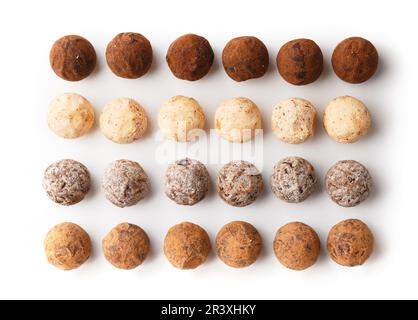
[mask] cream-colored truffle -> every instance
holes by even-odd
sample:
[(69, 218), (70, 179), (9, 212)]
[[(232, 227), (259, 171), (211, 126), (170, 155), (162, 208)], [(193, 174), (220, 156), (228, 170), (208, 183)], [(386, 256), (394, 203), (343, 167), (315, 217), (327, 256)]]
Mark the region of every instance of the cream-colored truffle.
[(171, 98), (165, 102), (159, 112), (158, 119), (158, 123), (159, 127), (163, 132), (167, 138), (179, 142), (186, 142), (195, 140), (199, 134), (199, 131), (203, 129), (205, 125), (205, 115), (203, 110), (197, 101), (192, 98), (179, 95)]
[(88, 100), (81, 96), (75, 93), (66, 93), (54, 99), (50, 104), (47, 116), (48, 127), (56, 134), (61, 137), (68, 139), (72, 139), (80, 137), (89, 131), (93, 125), (95, 117), (93, 108)]
[(238, 143), (242, 143), (253, 139), (258, 132), (257, 131), (262, 128), (261, 114), (256, 104), (247, 98), (241, 97), (236, 97), (222, 102), (217, 109), (215, 115), (215, 128), (218, 134), (223, 138), (231, 142)]
[(130, 143), (142, 137), (146, 133), (148, 121), (147, 115), (143, 107), (139, 103), (132, 99), (126, 98), (118, 98), (108, 103), (104, 108), (100, 117), (100, 127), (102, 132), (107, 138), (116, 143), (123, 144)]
[(325, 129), (331, 138), (340, 143), (353, 143), (359, 140), (363, 136), (367, 134), (369, 129), (371, 126), (371, 116), (366, 106), (359, 100), (350, 96), (344, 96), (340, 97), (337, 97), (328, 104), (325, 110), (323, 120)]
[(274, 108), (271, 121), (273, 131), (277, 138), (286, 143), (295, 144), (303, 143), (314, 135), (316, 124), (316, 109), (309, 101), (298, 98), (292, 98), (279, 102)]

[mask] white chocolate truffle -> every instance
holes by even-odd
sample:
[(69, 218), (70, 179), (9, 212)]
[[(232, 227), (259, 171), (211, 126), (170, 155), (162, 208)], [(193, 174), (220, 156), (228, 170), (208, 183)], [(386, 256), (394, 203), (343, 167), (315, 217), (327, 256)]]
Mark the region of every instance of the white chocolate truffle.
[(93, 126), (95, 117), (94, 110), (89, 101), (80, 95), (73, 93), (66, 93), (54, 99), (50, 104), (47, 116), (48, 127), (56, 134), (62, 138), (71, 139), (77, 138), (87, 133)]
[(143, 107), (139, 103), (132, 99), (128, 98), (118, 98), (108, 103), (104, 108), (100, 117), (100, 127), (103, 134), (110, 140), (116, 143), (123, 144), (128, 144), (142, 137), (146, 133), (148, 122), (147, 115)]
[(359, 100), (350, 96), (343, 96), (341, 97), (337, 97), (328, 104), (325, 110), (323, 120), (325, 129), (331, 138), (340, 143), (353, 143), (359, 140), (363, 136), (367, 134), (371, 126), (371, 116), (366, 106)]
[(234, 143), (242, 143), (253, 139), (258, 132), (256, 131), (262, 128), (262, 121), (260, 112), (256, 104), (247, 98), (241, 97), (237, 97), (225, 101), (220, 104), (215, 113), (215, 128), (218, 134), (223, 138)]
[(272, 125), (272, 129), (277, 138), (286, 143), (295, 144), (303, 143), (314, 135), (316, 126), (316, 109), (309, 101), (298, 98), (292, 98), (279, 102), (274, 108), (271, 121)]

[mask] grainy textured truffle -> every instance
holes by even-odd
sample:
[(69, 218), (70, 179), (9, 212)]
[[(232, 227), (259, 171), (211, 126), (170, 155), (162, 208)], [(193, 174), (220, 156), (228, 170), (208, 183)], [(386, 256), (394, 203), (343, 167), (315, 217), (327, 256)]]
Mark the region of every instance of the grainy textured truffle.
[(178, 224), (169, 229), (164, 241), (164, 253), (169, 262), (175, 267), (181, 269), (194, 269), (204, 263), (209, 255), (211, 250), (211, 245), (209, 237), (206, 231), (198, 225), (188, 222), (184, 222), (179, 224)]
[(313, 166), (305, 159), (297, 157), (287, 157), (278, 162), (274, 167), (271, 179), (271, 189), (278, 198), (290, 203), (298, 203), (304, 201), (315, 189), (317, 185), (317, 178)]
[(75, 204), (83, 200), (88, 191), (89, 191), (91, 182), (88, 170), (84, 165), (76, 161), (68, 159), (64, 159), (53, 163), (45, 170), (43, 181), (43, 187), (50, 199), (59, 204), (67, 206)]
[(78, 81), (84, 79), (92, 73), (96, 65), (96, 54), (93, 46), (88, 40), (76, 35), (67, 35), (57, 40), (52, 47), (50, 53), (50, 63), (53, 70), (58, 76), (65, 80), (72, 81)]
[(280, 262), (282, 264), (286, 267), (293, 270), (304, 270), (315, 264), (318, 258), (320, 250), (320, 241), (316, 232), (308, 225), (298, 222), (292, 222), (280, 228), (277, 232), (273, 245), (274, 251), (277, 258)]
[(217, 191), (220, 197), (227, 203), (236, 207), (244, 207), (254, 202), (262, 191), (263, 189), (263, 183), (261, 174), (257, 168), (251, 163), (244, 161), (231, 161), (222, 167), (217, 178)]
[(376, 49), (371, 42), (360, 37), (352, 37), (344, 40), (338, 44), (333, 53), (332, 58), (332, 64), (334, 71), (339, 78), (347, 82), (355, 84), (365, 82), (373, 76), (377, 70), (379, 57)]
[(226, 265), (236, 268), (241, 268), (246, 267), (252, 264), (257, 260), (262, 248), (262, 240), (260, 235), (254, 226), (246, 222), (238, 221), (234, 221), (223, 226), (216, 236), (216, 249), (219, 257)]
[(186, 159), (179, 160), (169, 166), (166, 172), (165, 179), (165, 193), (170, 199), (181, 205), (194, 205), (204, 198), (208, 191), (210, 183), (209, 174), (204, 164), (196, 160), (185, 158)]
[(120, 77), (130, 79), (135, 79), (140, 77), (147, 73), (151, 66), (153, 57), (153, 53), (151, 45), (147, 38), (142, 35), (137, 33), (128, 32), (126, 33), (120, 33), (111, 40), (106, 49), (106, 56), (107, 64), (114, 74)]
[(115, 205), (121, 208), (134, 205), (144, 198), (149, 193), (150, 187), (148, 177), (144, 170), (137, 162), (126, 160), (118, 160), (110, 164), (107, 168), (106, 168), (102, 183), (102, 188), (107, 199)]
[(342, 160), (344, 161), (339, 161), (328, 170), (325, 180), (326, 189), (331, 199), (339, 205), (345, 207), (353, 207), (361, 203), (367, 198), (372, 187), (372, 179), (367, 169), (361, 163), (351, 160)]
[(82, 228), (75, 224), (71, 223), (62, 223), (57, 225), (49, 231), (45, 239), (44, 244), (45, 253), (49, 263), (62, 270), (71, 270), (79, 267), (91, 256), (91, 241), (89, 235)]
[(213, 63), (214, 57), (214, 53), (207, 39), (194, 34), (186, 34), (176, 39), (170, 46), (167, 52), (166, 59), (169, 67), (174, 76), (180, 79), (192, 81), (198, 80), (205, 76), (209, 71)]
[(323, 56), (320, 47), (313, 41), (309, 39), (297, 39), (286, 43), (279, 51), (276, 59), (278, 70), (282, 77), (288, 82), (295, 85), (304, 85), (309, 84), (317, 80), (323, 71)]
[(105, 258), (115, 267), (128, 270), (135, 268), (142, 264), (148, 255), (150, 248), (149, 238), (143, 229), (136, 225), (128, 223), (120, 223), (110, 231), (102, 241), (102, 247)]
[(229, 77), (238, 82), (262, 77), (267, 71), (269, 64), (268, 50), (262, 41), (255, 37), (249, 36), (241, 36), (233, 39), (229, 41), (223, 50), (222, 59), (223, 66)]
[(359, 220), (354, 219), (350, 219), (341, 222), (334, 226), (330, 231), (328, 236), (327, 245), (328, 251), (332, 259), (337, 263), (343, 266), (351, 267), (364, 264), (371, 255), (374, 247), (374, 238), (372, 233), (366, 224)]

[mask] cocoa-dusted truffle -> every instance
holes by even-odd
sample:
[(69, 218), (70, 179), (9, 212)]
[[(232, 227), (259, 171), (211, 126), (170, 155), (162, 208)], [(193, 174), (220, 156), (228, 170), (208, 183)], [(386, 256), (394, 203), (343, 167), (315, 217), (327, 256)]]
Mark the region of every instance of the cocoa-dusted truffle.
[(114, 74), (120, 77), (128, 79), (135, 79), (140, 77), (147, 73), (151, 66), (153, 57), (153, 53), (151, 45), (147, 38), (140, 34), (131, 32), (124, 33), (120, 33), (113, 38), (108, 45), (106, 51), (106, 56), (107, 64)]
[(234, 80), (239, 82), (262, 77), (267, 71), (269, 64), (268, 50), (262, 41), (255, 37), (251, 36), (243, 36), (232, 39), (228, 42), (222, 52), (222, 61), (224, 69), (228, 76)]
[(261, 251), (262, 245), (262, 240), (260, 235), (254, 226), (246, 222), (240, 221), (234, 221), (223, 226), (216, 236), (216, 249), (219, 257), (226, 265), (236, 268), (241, 268), (246, 267), (254, 263), (257, 259)]
[(285, 81), (295, 85), (304, 85), (309, 84), (317, 80), (323, 71), (323, 55), (319, 46), (313, 41), (309, 39), (296, 39), (286, 43), (286, 44), (282, 46), (278, 53), (276, 60), (278, 71)]
[(339, 205), (345, 207), (353, 207), (361, 203), (367, 198), (372, 187), (372, 179), (367, 169), (361, 163), (351, 160), (342, 160), (344, 161), (339, 161), (330, 168), (326, 174), (325, 181), (326, 189), (331, 199)]
[(79, 267), (91, 256), (91, 241), (89, 235), (79, 226), (73, 223), (61, 223), (52, 228), (48, 233), (45, 239), (44, 244), (45, 253), (49, 263), (62, 270), (71, 270)]
[(58, 76), (65, 80), (72, 81), (78, 81), (84, 79), (92, 73), (96, 66), (96, 54), (93, 46), (88, 40), (76, 35), (67, 35), (57, 40), (52, 47), (50, 53), (50, 63), (53, 70)]
[(204, 263), (209, 255), (211, 250), (211, 245), (209, 237), (206, 231), (198, 225), (188, 222), (184, 222), (179, 224), (178, 224), (169, 229), (164, 241), (164, 253), (169, 262), (175, 267), (181, 269), (194, 269)]
[(309, 226), (300, 222), (293, 222), (287, 224), (279, 229), (274, 240), (273, 246), (275, 254), (280, 263), (286, 267), (293, 270), (304, 270), (315, 264), (318, 258), (320, 250), (320, 241), (316, 232)]
[(102, 241), (102, 247), (105, 258), (114, 266), (117, 268), (129, 270), (137, 267), (143, 263), (149, 253), (150, 247), (150, 242), (147, 235), (143, 229), (136, 225), (128, 223), (120, 223), (110, 231)]
[(91, 181), (88, 169), (82, 163), (69, 159), (65, 159), (52, 163), (45, 171), (43, 181), (43, 187), (50, 199), (59, 204), (67, 206), (75, 204), (83, 200), (90, 188)]
[(371, 42), (360, 37), (352, 37), (344, 40), (338, 44), (333, 53), (332, 58), (332, 64), (334, 71), (338, 77), (344, 81), (355, 84), (362, 83), (371, 78), (375, 73), (377, 69), (379, 59), (377, 50)]
[(351, 219), (340, 222), (330, 230), (327, 241), (327, 245), (328, 251), (332, 259), (337, 263), (343, 266), (351, 267), (364, 264), (371, 255), (374, 247), (374, 238), (372, 233), (366, 224), (359, 220), (355, 219)]
[(208, 41), (203, 37), (193, 34), (186, 34), (176, 39), (170, 46), (167, 52), (166, 59), (169, 67), (174, 76), (180, 79), (192, 81), (198, 80), (205, 76), (209, 71), (213, 63), (214, 57), (213, 51)]

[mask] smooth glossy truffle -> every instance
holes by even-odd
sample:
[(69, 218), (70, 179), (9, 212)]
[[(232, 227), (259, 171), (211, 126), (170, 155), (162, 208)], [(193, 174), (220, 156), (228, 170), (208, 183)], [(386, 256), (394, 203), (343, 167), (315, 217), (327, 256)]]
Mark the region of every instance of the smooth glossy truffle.
[(183, 80), (195, 81), (200, 79), (208, 73), (213, 63), (214, 58), (214, 54), (209, 42), (203, 37), (193, 34), (186, 34), (176, 39), (170, 46), (167, 52), (166, 59), (169, 67), (174, 76)]
[(105, 171), (102, 183), (102, 188), (107, 199), (115, 205), (121, 208), (134, 205), (144, 198), (150, 192), (150, 187), (148, 177), (144, 170), (137, 162), (126, 160), (117, 160), (108, 166)]
[(309, 84), (317, 80), (323, 71), (323, 55), (319, 46), (313, 41), (309, 39), (298, 39), (288, 42), (282, 46), (278, 53), (276, 60), (278, 70), (283, 79), (292, 84), (297, 85), (304, 85)]
[(223, 50), (222, 55), (222, 61), (224, 69), (228, 76), (234, 80), (239, 82), (262, 77), (267, 71), (269, 64), (268, 50), (262, 41), (255, 37), (249, 36), (244, 36), (235, 38), (229, 41)]
[(72, 81), (79, 81), (90, 75), (96, 67), (96, 54), (93, 46), (88, 40), (76, 35), (68, 35), (57, 40), (52, 47), (50, 53), (50, 63), (53, 70), (58, 76), (65, 80)]
[(139, 103), (132, 99), (126, 98), (118, 98), (108, 103), (103, 110), (100, 117), (100, 127), (103, 134), (110, 140), (116, 143), (123, 144), (128, 144), (144, 136), (147, 130), (148, 124), (148, 119), (144, 108)]
[(369, 111), (365, 105), (359, 100), (350, 96), (344, 96), (336, 98), (329, 103), (325, 109), (323, 120), (324, 127), (327, 133), (331, 138), (340, 143), (354, 143), (367, 134), (371, 126), (371, 116)]
[(210, 183), (209, 174), (204, 164), (196, 160), (186, 158), (177, 161), (169, 166), (165, 175), (165, 194), (172, 200), (178, 204), (183, 205), (194, 205), (203, 199), (208, 192)]
[(254, 202), (261, 193), (263, 189), (263, 183), (261, 174), (254, 164), (244, 161), (232, 161), (223, 166), (218, 175), (216, 185), (219, 196), (227, 203), (236, 207), (243, 207), (249, 205)]
[(61, 223), (52, 228), (48, 233), (44, 241), (44, 248), (47, 259), (51, 264), (60, 269), (65, 270), (71, 270), (80, 267), (83, 263), (87, 261), (91, 254), (92, 247), (89, 235), (79, 226), (73, 223)]
[(198, 225), (188, 222), (183, 222), (170, 228), (164, 240), (164, 253), (169, 262), (175, 267), (181, 269), (195, 269), (206, 261), (211, 251), (211, 245), (209, 237), (206, 231)]
[(202, 132), (205, 126), (206, 117), (203, 110), (197, 101), (192, 98), (179, 95), (171, 98), (164, 103), (158, 114), (158, 125), (167, 138), (179, 142), (194, 141)]
[(151, 66), (153, 57), (153, 53), (151, 45), (147, 38), (142, 35), (137, 33), (128, 32), (126, 33), (120, 33), (111, 40), (106, 49), (106, 56), (107, 64), (114, 74), (120, 77), (128, 79), (135, 79), (140, 77), (147, 73)]
[(128, 223), (121, 223), (112, 229), (105, 237), (102, 241), (102, 247), (104, 256), (111, 264), (117, 268), (128, 270), (136, 268), (144, 262), (150, 250), (150, 242), (147, 235), (143, 229), (136, 225)]
[(333, 260), (340, 265), (349, 267), (358, 266), (364, 264), (371, 255), (374, 248), (374, 236), (366, 224), (359, 220), (354, 219), (350, 219), (341, 222), (336, 225), (330, 230), (327, 241), (328, 252)]
[(332, 58), (332, 64), (334, 71), (338, 77), (344, 81), (355, 84), (362, 83), (371, 78), (375, 73), (377, 69), (379, 59), (377, 50), (371, 42), (360, 37), (352, 37), (344, 40), (338, 44), (333, 53)]
[(241, 97), (237, 97), (222, 102), (217, 109), (215, 113), (215, 130), (222, 138), (230, 142), (237, 143), (241, 143), (246, 142), (254, 138), (262, 128), (262, 121), (261, 114), (256, 104), (248, 98)]
[(298, 222), (293, 222), (287, 224), (279, 229), (276, 234), (273, 244), (273, 248), (276, 256), (280, 263), (286, 267), (293, 270), (304, 270), (315, 264), (318, 258), (320, 251), (320, 241), (316, 232), (308, 225)]
[(262, 247), (262, 239), (256, 228), (247, 222), (239, 221), (234, 221), (223, 226), (216, 236), (216, 248), (218, 256), (224, 263), (231, 267), (238, 268), (243, 268), (249, 266), (255, 262), (260, 254)]
[(317, 178), (313, 166), (305, 159), (298, 157), (287, 157), (278, 162), (274, 167), (271, 179), (271, 188), (275, 195), (280, 199), (290, 203), (298, 203), (304, 201), (310, 195), (313, 193), (317, 185)]
[(304, 142), (314, 136), (316, 127), (316, 117), (317, 113), (315, 107), (309, 101), (298, 98), (292, 98), (279, 102), (274, 108), (271, 119), (272, 131), (278, 139), (284, 142), (292, 144), (299, 144)]
[(77, 203), (84, 199), (90, 188), (91, 182), (89, 171), (84, 165), (76, 161), (68, 159), (64, 159), (53, 163), (45, 170), (43, 181), (43, 187), (50, 199), (59, 204), (67, 206), (76, 204)]
[(327, 173), (325, 179), (326, 190), (332, 200), (339, 205), (343, 207), (353, 207), (364, 201), (369, 195), (372, 185), (372, 179), (367, 169), (363, 165), (356, 161), (350, 160), (342, 160), (344, 161), (339, 161), (330, 168)]

